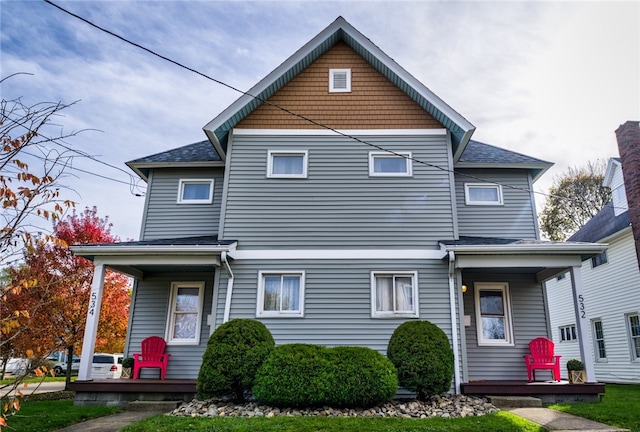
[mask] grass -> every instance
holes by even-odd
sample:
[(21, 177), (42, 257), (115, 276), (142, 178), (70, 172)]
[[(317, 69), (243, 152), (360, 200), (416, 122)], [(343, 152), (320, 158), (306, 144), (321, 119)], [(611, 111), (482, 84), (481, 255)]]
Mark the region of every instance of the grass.
[(549, 408), (575, 415), (617, 427), (629, 429), (632, 432), (640, 432), (640, 385), (625, 385), (607, 384), (604, 396), (600, 402), (588, 403), (564, 404), (558, 404), (547, 406)]
[(294, 417), (252, 418), (197, 418), (171, 417), (157, 415), (138, 422), (121, 430), (121, 432), (173, 431), (216, 432), (298, 432), (302, 431), (317, 432), (401, 432), (460, 432), (483, 431), (506, 432), (541, 432), (545, 430), (535, 424), (507, 412), (502, 411), (497, 413), (483, 416), (452, 419), (437, 418), (427, 419), (367, 418), (321, 417)]

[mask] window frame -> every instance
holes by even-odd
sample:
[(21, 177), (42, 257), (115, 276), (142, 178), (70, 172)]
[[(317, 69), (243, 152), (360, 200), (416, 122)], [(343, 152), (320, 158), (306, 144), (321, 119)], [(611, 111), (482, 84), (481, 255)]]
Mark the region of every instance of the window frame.
[[(350, 68), (329, 68), (329, 93), (351, 93), (351, 76), (352, 76)], [(335, 73), (346, 73), (346, 88), (335, 88)]]
[[(598, 318), (591, 319), (591, 326), (593, 343), (595, 362), (607, 362), (606, 346), (606, 342), (604, 333), (604, 329), (602, 319)], [(596, 328), (596, 323), (600, 323), (600, 331), (602, 334), (601, 338), (598, 337), (598, 332)], [(602, 351), (604, 351), (604, 356), (601, 355), (600, 346), (600, 342), (602, 345)]]
[[(418, 271), (396, 271), (398, 270), (388, 271), (376, 270), (370, 272), (371, 304), (371, 318), (419, 318), (419, 299), (418, 295), (419, 291), (418, 284)], [(391, 276), (395, 280), (396, 277), (410, 277), (412, 284), (412, 299), (413, 297), (412, 311), (395, 311), (395, 301), (393, 301), (394, 307), (394, 311), (378, 311), (376, 306), (377, 302), (376, 277)], [(395, 288), (395, 283), (392, 286)], [(395, 289), (393, 291), (395, 295)]]
[[(500, 184), (490, 183), (464, 183), (465, 200), (465, 204), (473, 206), (500, 206), (504, 205), (504, 201), (502, 187)], [(497, 192), (497, 197), (498, 201), (486, 201), (472, 200), (470, 194), (470, 189), (495, 189)]]
[[(268, 150), (267, 159), (267, 178), (289, 178), (293, 179), (308, 178), (308, 150)], [(297, 156), (302, 156), (303, 160), (303, 172), (299, 174), (281, 174), (273, 173), (274, 165), (273, 160), (275, 156)]]
[(608, 258), (607, 251), (605, 250), (599, 254), (592, 257), (591, 260), (591, 264), (592, 268), (595, 268), (603, 265), (608, 263)]
[[(369, 176), (376, 177), (413, 177), (413, 165), (412, 152), (408, 151), (394, 151), (393, 153), (381, 151), (373, 151), (369, 153)], [(390, 159), (403, 158), (405, 162), (406, 171), (397, 173), (393, 172), (379, 172), (375, 171), (375, 160), (377, 157)]]
[[(513, 327), (513, 319), (511, 311), (510, 292), (508, 282), (474, 282), (474, 298), (476, 321), (477, 342), (479, 346), (514, 346)], [(482, 291), (501, 291), (502, 297), (504, 312), (505, 334), (505, 339), (485, 339), (483, 333), (481, 306), (480, 300)]]
[[(260, 270), (258, 273), (258, 288), (256, 310), (256, 317), (265, 318), (273, 317), (282, 318), (304, 318), (305, 288), (306, 272), (302, 270)], [(299, 301), (299, 309), (294, 311), (283, 311), (282, 309), (274, 311), (268, 310), (264, 310), (264, 295), (265, 285), (264, 281), (266, 276), (279, 276), (282, 278), (286, 276), (297, 276), (300, 278)], [(282, 284), (279, 289), (282, 290)]]
[[(213, 195), (215, 183), (215, 179), (197, 179), (192, 178), (188, 179), (179, 179), (178, 191), (177, 204), (213, 204)], [(203, 184), (208, 183), (210, 187), (209, 188), (209, 196), (205, 199), (185, 199), (184, 197), (185, 185), (192, 184)]]
[(640, 362), (640, 327), (638, 330), (638, 334), (636, 335), (633, 334), (633, 329), (631, 319), (635, 317), (638, 321), (638, 325), (640, 326), (640, 313), (636, 312), (625, 314), (625, 321), (626, 327), (629, 346), (630, 356), (630, 360), (633, 362)]
[(562, 342), (576, 342), (578, 338), (577, 333), (577, 329), (575, 324), (571, 324), (569, 325), (559, 326), (558, 330), (559, 334), (559, 340), (562, 344)]
[[(200, 342), (200, 335), (202, 327), (203, 312), (205, 281), (181, 281), (171, 283), (171, 287), (168, 312), (166, 323), (165, 335), (165, 339), (168, 345), (198, 345)], [(198, 288), (198, 306), (196, 326), (194, 338), (184, 339), (186, 338), (177, 338), (173, 336), (176, 315), (180, 313), (176, 311), (176, 305), (177, 295), (180, 288)]]

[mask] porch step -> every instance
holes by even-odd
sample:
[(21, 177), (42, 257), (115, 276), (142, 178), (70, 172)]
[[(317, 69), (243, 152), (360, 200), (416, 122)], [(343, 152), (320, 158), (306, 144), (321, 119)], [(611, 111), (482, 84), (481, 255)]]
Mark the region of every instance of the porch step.
[(542, 403), (541, 399), (533, 397), (527, 396), (488, 396), (489, 401), (498, 408), (513, 408), (536, 407), (541, 407)]
[(127, 403), (127, 411), (148, 411), (165, 412), (169, 412), (173, 410), (179, 406), (182, 401), (132, 401)]

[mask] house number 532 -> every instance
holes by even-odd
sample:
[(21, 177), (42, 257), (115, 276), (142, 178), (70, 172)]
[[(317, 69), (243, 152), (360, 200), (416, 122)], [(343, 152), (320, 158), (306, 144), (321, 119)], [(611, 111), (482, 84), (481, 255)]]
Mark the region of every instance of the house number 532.
[(583, 294), (578, 296), (578, 300), (579, 308), (580, 318), (586, 318), (586, 314), (584, 300)]
[(89, 310), (89, 314), (93, 316), (95, 314), (95, 310), (97, 301), (97, 293), (93, 292), (92, 291), (90, 298)]

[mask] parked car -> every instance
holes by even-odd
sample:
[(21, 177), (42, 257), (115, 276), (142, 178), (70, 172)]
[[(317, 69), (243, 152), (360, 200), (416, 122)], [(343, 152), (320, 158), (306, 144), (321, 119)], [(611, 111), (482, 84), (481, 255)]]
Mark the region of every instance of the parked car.
[(9, 358), (6, 365), (5, 373), (9, 373), (13, 375), (21, 375), (26, 373), (29, 368), (30, 363), (29, 359), (23, 358)]
[[(67, 365), (66, 359), (61, 361), (59, 360), (54, 364), (53, 369), (56, 375), (60, 376), (66, 373)], [(81, 360), (79, 356), (74, 355), (72, 363), (71, 368), (72, 373), (78, 373), (80, 365), (80, 360)], [(57, 360), (47, 357), (48, 360), (56, 361)]]
[(122, 371), (123, 354), (96, 353), (93, 357), (92, 369), (91, 374), (92, 379), (116, 379), (121, 377)]

